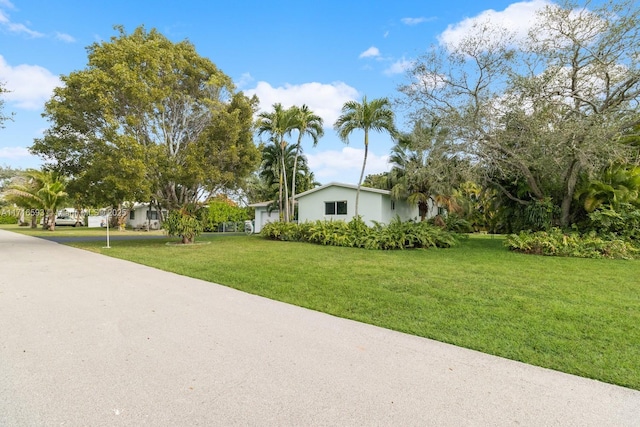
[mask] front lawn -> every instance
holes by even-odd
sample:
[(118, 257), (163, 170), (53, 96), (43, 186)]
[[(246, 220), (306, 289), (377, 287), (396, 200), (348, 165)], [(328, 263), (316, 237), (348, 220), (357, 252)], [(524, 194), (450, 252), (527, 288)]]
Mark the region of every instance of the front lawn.
[[(22, 234), (38, 237), (75, 237), (79, 236), (88, 237), (98, 237), (106, 238), (107, 228), (102, 228), (74, 227), (72, 226), (56, 226), (53, 231), (47, 230), (43, 230), (41, 226), (37, 228), (33, 229), (28, 226), (21, 227), (13, 224), (11, 225), (0, 225), (0, 229), (10, 231), (18, 232)], [(137, 236), (160, 235), (164, 234), (163, 230), (141, 231), (136, 231), (128, 229), (120, 232), (117, 228), (109, 228), (110, 235), (117, 236)]]
[(215, 236), (199, 238), (212, 244), (187, 247), (164, 244), (175, 239), (162, 239), (116, 242), (111, 249), (102, 249), (103, 242), (78, 242), (71, 245), (93, 251), (221, 284), (252, 293), (335, 315), (453, 344), (520, 361), (640, 390), (640, 261), (601, 260), (532, 256), (510, 252), (503, 247), (501, 237), (475, 236), (450, 249), (378, 251), (265, 240), (256, 236)]

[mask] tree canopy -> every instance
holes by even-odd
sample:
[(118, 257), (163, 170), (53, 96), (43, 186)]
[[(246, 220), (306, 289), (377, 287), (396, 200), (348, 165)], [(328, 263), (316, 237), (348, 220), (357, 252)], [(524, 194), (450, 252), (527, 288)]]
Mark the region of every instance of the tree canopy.
[(11, 120), (12, 116), (12, 114), (6, 115), (5, 111), (4, 113), (5, 100), (3, 99), (3, 95), (8, 92), (3, 82), (0, 82), (0, 129), (4, 128), (4, 124), (7, 120)]
[(457, 150), (481, 166), (485, 180), (513, 202), (526, 206), (548, 200), (558, 208), (562, 226), (571, 224), (576, 205), (574, 198), (580, 176), (596, 173), (611, 163), (631, 161), (638, 150), (622, 142), (640, 122), (640, 59), (636, 53), (640, 41), (640, 10), (634, 1), (609, 2), (599, 5), (588, 2), (585, 7), (569, 0), (560, 5), (550, 4), (537, 14), (534, 26), (524, 40), (491, 23), (477, 23), (460, 43), (436, 46), (419, 59), (411, 70), (409, 82), (400, 87), (404, 102), (411, 107), (415, 118), (419, 120), (425, 112), (441, 117)]
[(391, 108), (390, 101), (386, 98), (380, 98), (369, 101), (365, 95), (361, 102), (353, 101), (349, 101), (344, 104), (342, 108), (342, 113), (338, 118), (334, 124), (334, 129), (340, 138), (344, 143), (348, 143), (350, 134), (358, 129), (364, 131), (364, 144), (365, 150), (362, 168), (357, 188), (355, 207), (355, 216), (358, 216), (358, 209), (360, 190), (364, 175), (368, 155), (369, 141), (369, 131), (384, 132), (388, 132), (393, 139), (398, 134), (394, 121), (394, 114)]
[[(23, 208), (41, 210), (46, 216), (46, 227), (52, 231), (55, 229), (55, 220), (58, 210), (67, 200), (66, 183), (66, 179), (54, 171), (48, 170), (43, 170), (27, 169), (21, 176), (22, 180), (9, 185), (5, 193), (8, 200)], [(32, 220), (38, 215), (32, 215)], [(34, 221), (31, 226), (35, 226)]]
[(258, 165), (259, 153), (253, 142), (253, 115), (257, 101), (236, 92), (231, 80), (208, 59), (200, 56), (189, 41), (172, 42), (154, 29), (148, 31), (141, 26), (128, 35), (122, 27), (116, 27), (118, 34), (108, 41), (95, 43), (88, 47), (88, 63), (86, 68), (62, 77), (63, 86), (55, 89), (53, 97), (46, 103), (44, 115), (51, 124), (44, 137), (35, 141), (30, 151), (46, 159), (47, 165), (71, 177), (69, 191), (88, 204), (117, 204), (123, 201), (152, 201), (170, 209), (187, 205), (223, 188), (234, 187)]

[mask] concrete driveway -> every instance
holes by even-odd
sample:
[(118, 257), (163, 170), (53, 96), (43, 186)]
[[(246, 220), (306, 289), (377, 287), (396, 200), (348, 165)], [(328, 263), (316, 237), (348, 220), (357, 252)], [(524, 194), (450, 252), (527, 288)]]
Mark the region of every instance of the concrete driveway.
[(214, 426), (218, 425), (297, 426), (329, 425), (350, 426), (508, 425), (609, 426), (640, 426), (640, 392), (536, 367), (284, 304), (205, 282), (29, 237), (0, 230), (0, 426)]

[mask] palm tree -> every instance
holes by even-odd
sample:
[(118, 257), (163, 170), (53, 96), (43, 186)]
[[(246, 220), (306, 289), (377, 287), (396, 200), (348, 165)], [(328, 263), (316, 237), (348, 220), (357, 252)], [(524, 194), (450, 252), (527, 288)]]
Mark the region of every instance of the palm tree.
[(406, 200), (411, 204), (417, 204), (421, 220), (425, 220), (428, 213), (430, 203), (443, 207), (449, 212), (459, 212), (461, 208), (457, 203), (453, 193), (455, 181), (459, 180), (456, 170), (459, 163), (456, 157), (447, 152), (448, 148), (445, 142), (448, 134), (447, 130), (440, 127), (438, 118), (434, 118), (426, 125), (421, 121), (416, 122), (411, 133), (402, 135), (392, 149), (389, 162), (393, 165), (389, 175), (392, 186), (391, 193), (393, 198)]
[(30, 169), (25, 172), (26, 183), (13, 185), (6, 191), (9, 198), (26, 207), (39, 209), (43, 209), (48, 218), (48, 222), (49, 230), (54, 231), (56, 215), (58, 209), (67, 197), (65, 180), (58, 174), (52, 171), (42, 171)]
[(429, 202), (434, 202), (433, 183), (427, 166), (429, 151), (422, 147), (418, 147), (415, 140), (409, 135), (403, 135), (392, 149), (390, 160), (392, 167), (390, 174), (391, 188), (391, 195), (393, 199), (400, 200), (406, 200), (410, 204), (418, 206), (419, 213), (422, 222), (425, 220), (429, 209)]
[[(264, 146), (262, 153), (262, 164), (259, 172), (259, 176), (267, 188), (272, 188), (277, 195), (273, 198), (278, 200), (278, 207), (280, 215), (284, 215), (283, 196), (283, 182), (285, 181), (282, 157), (283, 153), (277, 143), (272, 141), (272, 144)], [(284, 153), (285, 157), (289, 157), (286, 155), (291, 152), (292, 148), (291, 146), (285, 148)], [(284, 163), (286, 166), (286, 158)]]
[[(299, 156), (301, 152), (301, 145), (302, 139), (305, 134), (310, 136), (313, 141), (313, 147), (316, 147), (319, 139), (323, 136), (324, 132), (323, 127), (323, 119), (319, 116), (313, 113), (306, 104), (303, 104), (301, 108), (295, 107), (295, 123), (293, 128), (298, 131), (298, 138), (296, 146), (296, 151), (294, 160), (292, 177), (297, 177), (297, 165)], [(294, 209), (296, 190), (296, 179), (292, 179), (291, 201), (290, 199), (292, 213)]]
[(355, 130), (362, 130), (364, 133), (364, 144), (365, 148), (363, 164), (357, 188), (355, 208), (355, 216), (358, 216), (359, 195), (367, 160), (369, 140), (369, 130), (380, 132), (385, 131), (389, 133), (393, 139), (398, 134), (394, 124), (394, 114), (390, 107), (390, 101), (386, 98), (379, 98), (368, 102), (366, 96), (364, 96), (361, 103), (354, 101), (348, 101), (343, 106), (341, 115), (334, 124), (334, 128), (343, 142), (347, 144), (349, 135)]
[(582, 188), (576, 191), (575, 199), (583, 201), (583, 206), (587, 212), (592, 212), (603, 205), (608, 205), (615, 210), (622, 203), (628, 203), (640, 205), (640, 167), (631, 165), (619, 164), (612, 164), (602, 170), (598, 179), (587, 182)]
[[(298, 166), (296, 170), (295, 180), (293, 174), (295, 158), (297, 151), (296, 147), (291, 145), (286, 147), (284, 153), (284, 163), (281, 158), (282, 154), (280, 149), (275, 143), (265, 146), (262, 150), (262, 155), (263, 161), (258, 175), (262, 182), (265, 188), (273, 188), (273, 199), (278, 199), (278, 206), (282, 214), (283, 203), (280, 183), (284, 181), (295, 183), (295, 186), (305, 191), (318, 185), (313, 174), (308, 167), (306, 157), (300, 153), (297, 159)], [(283, 163), (286, 165), (286, 176), (282, 166)], [(295, 211), (292, 208), (291, 213)]]
[[(258, 115), (258, 121), (257, 126), (259, 135), (266, 133), (271, 135), (271, 141), (279, 145), (282, 156), (281, 155), (282, 176), (286, 177), (285, 151), (288, 145), (285, 136), (291, 133), (294, 128), (295, 122), (295, 111), (293, 108), (285, 109), (279, 102), (273, 105), (273, 112), (263, 112)], [(288, 189), (287, 180), (283, 179), (280, 183), (280, 193), (284, 192), (284, 200), (288, 200)], [(289, 203), (285, 203), (284, 216), (285, 222), (288, 222), (290, 218)]]

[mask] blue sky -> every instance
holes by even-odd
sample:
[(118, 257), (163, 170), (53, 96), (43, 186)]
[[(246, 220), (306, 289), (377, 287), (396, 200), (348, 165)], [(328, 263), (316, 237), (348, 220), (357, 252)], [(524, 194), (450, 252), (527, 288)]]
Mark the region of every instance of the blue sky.
[[(230, 2), (186, 0), (180, 1), (140, 1), (0, 0), (0, 79), (11, 92), (5, 96), (5, 113), (15, 112), (14, 121), (5, 123), (5, 129), (0, 129), (0, 164), (15, 167), (38, 167), (42, 161), (28, 154), (27, 149), (48, 125), (40, 116), (45, 102), (59, 83), (58, 77), (87, 66), (86, 46), (115, 36), (114, 25), (123, 25), (128, 32), (140, 25), (158, 30), (173, 41), (190, 40), (201, 55), (209, 58), (247, 94), (257, 94), (264, 109), (268, 110), (273, 103), (280, 102), (285, 106), (306, 104), (325, 119), (325, 136), (314, 149), (307, 140), (304, 151), (317, 178), (322, 184), (334, 181), (356, 184), (362, 163), (363, 147), (362, 136), (354, 133), (347, 147), (337, 138), (332, 126), (344, 101), (362, 98), (397, 97), (397, 86), (405, 81), (405, 70), (417, 56), (444, 40), (455, 40), (463, 34), (471, 21), (488, 17), (518, 31), (526, 31), (532, 20), (535, 9), (547, 4), (546, 0), (515, 2), (496, 0), (485, 1), (451, 0), (444, 2), (408, 0), (378, 1), (246, 1)], [(388, 170), (386, 161), (393, 142), (386, 135), (373, 134), (370, 141), (370, 154), (366, 174)], [(399, 114), (397, 126), (405, 131), (408, 127)]]

